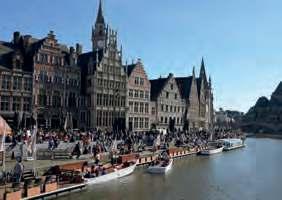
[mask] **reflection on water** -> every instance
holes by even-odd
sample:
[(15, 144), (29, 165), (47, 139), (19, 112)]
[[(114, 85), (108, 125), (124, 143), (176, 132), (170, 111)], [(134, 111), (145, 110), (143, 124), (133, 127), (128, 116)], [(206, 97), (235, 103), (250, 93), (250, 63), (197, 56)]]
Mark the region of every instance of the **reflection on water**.
[(246, 141), (248, 147), (212, 156), (192, 156), (181, 159), (175, 160), (171, 171), (165, 175), (154, 175), (146, 173), (144, 168), (138, 168), (132, 175), (100, 185), (94, 185), (83, 191), (59, 198), (63, 200), (69, 199), (74, 200), (82, 199), (89, 200), (157, 200), (161, 199), (166, 200), (185, 200), (183, 199), (200, 200), (251, 200), (255, 199), (260, 200), (280, 199), (282, 192), (281, 186), (282, 182), (281, 168), (282, 166), (282, 140), (268, 139), (259, 139), (251, 138)]

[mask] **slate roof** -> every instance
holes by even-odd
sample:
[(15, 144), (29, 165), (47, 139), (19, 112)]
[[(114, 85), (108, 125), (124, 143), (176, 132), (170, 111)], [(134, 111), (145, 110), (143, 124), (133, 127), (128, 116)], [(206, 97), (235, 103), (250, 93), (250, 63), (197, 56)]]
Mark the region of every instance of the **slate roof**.
[(123, 66), (124, 70), (127, 74), (128, 78), (129, 77), (134, 69), (137, 65), (138, 64), (130, 64), (132, 65), (127, 65)]
[(278, 85), (274, 92), (273, 91), (273, 95), (282, 95), (282, 80)]
[(188, 99), (190, 94), (192, 82), (193, 77), (191, 76), (187, 77), (176, 77), (175, 79), (180, 92), (182, 98), (184, 99)]
[(150, 79), (151, 87), (151, 100), (156, 100), (161, 91), (165, 85), (165, 84), (167, 81), (169, 77), (165, 77), (167, 78), (162, 78), (151, 80)]

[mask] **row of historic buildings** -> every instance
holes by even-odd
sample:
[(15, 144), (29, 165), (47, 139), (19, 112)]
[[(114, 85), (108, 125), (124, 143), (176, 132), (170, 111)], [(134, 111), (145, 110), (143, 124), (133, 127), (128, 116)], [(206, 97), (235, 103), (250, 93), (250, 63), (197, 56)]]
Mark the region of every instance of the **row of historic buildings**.
[(118, 40), (117, 33), (106, 24), (103, 14), (102, 6), (100, 1), (96, 22), (92, 28), (92, 50), (84, 53), (80, 44), (70, 48), (58, 42), (52, 30), (45, 38), (37, 39), (29, 35), (22, 35), (18, 32), (14, 33), (12, 41), (8, 42), (0, 41), (0, 114), (10, 122), (20, 122), (15, 126), (29, 126), (35, 119), (39, 126), (46, 128), (59, 128), (64, 126), (67, 116), (71, 116), (72, 128), (79, 128), (90, 129), (95, 128), (113, 130), (129, 129), (135, 131), (143, 131), (151, 128), (166, 129), (172, 129), (209, 128), (213, 121), (213, 98), (211, 82), (206, 75), (204, 61), (202, 60), (199, 78), (195, 76), (194, 68), (191, 76), (181, 77), (175, 77), (171, 74), (164, 78), (149, 80), (141, 60), (129, 65), (122, 63), (122, 47), (118, 47)]

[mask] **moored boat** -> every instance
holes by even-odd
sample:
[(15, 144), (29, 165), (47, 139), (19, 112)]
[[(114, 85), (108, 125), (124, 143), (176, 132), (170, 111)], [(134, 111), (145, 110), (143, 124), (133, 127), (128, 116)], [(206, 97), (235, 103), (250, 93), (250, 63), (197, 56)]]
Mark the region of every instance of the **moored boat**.
[(103, 169), (103, 174), (98, 176), (90, 175), (89, 173), (89, 176), (85, 175), (84, 178), (84, 179), (88, 185), (97, 184), (109, 181), (115, 179), (130, 175), (131, 174), (132, 174), (136, 166), (136, 162), (132, 163), (127, 163), (125, 166), (125, 163), (112, 167), (108, 169), (107, 170)]
[(200, 154), (203, 155), (210, 155), (220, 153), (223, 151), (224, 145), (223, 147), (220, 143), (216, 142), (215, 143), (213, 142), (214, 143), (209, 143), (207, 148), (200, 151)]
[(172, 168), (173, 160), (174, 159), (168, 159), (170, 160), (156, 161), (159, 162), (158, 164), (149, 166), (147, 170), (149, 173), (162, 174), (166, 173), (167, 172)]
[(224, 149), (222, 150), (227, 151), (239, 148), (245, 147), (245, 145), (242, 139), (236, 138), (228, 138), (226, 139), (220, 139), (219, 141), (223, 144), (224, 148)]

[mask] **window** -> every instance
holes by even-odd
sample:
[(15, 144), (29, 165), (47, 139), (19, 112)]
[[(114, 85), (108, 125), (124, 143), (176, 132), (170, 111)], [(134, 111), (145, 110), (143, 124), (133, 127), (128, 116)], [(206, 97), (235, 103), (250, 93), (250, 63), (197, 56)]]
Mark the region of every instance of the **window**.
[(46, 106), (47, 102), (47, 98), (45, 90), (41, 89), (40, 89), (38, 97), (39, 101), (39, 105), (42, 106)]
[(134, 120), (134, 127), (135, 129), (138, 128), (138, 117), (135, 117)]
[(19, 97), (13, 97), (13, 111), (20, 111), (21, 107), (20, 109), (21, 103), (21, 98)]
[(174, 112), (176, 112), (176, 106), (174, 106)]
[(168, 104), (167, 106), (166, 104), (166, 112), (168, 112), (169, 108)]
[(22, 85), (21, 80), (22, 82), (22, 78), (20, 77), (14, 77), (13, 84), (13, 90), (20, 90)]
[(129, 111), (132, 112), (133, 112), (133, 102), (130, 101), (129, 104)]
[(144, 111), (144, 103), (142, 101), (140, 104), (140, 113), (143, 113)]
[(155, 107), (152, 107), (152, 112), (151, 112), (153, 116), (155, 113)]
[(24, 90), (27, 91), (31, 91), (32, 87), (32, 84), (31, 79), (27, 78), (24, 78)]
[(144, 84), (144, 79), (142, 78), (140, 78), (140, 85), (143, 86)]
[(141, 128), (141, 130), (144, 126), (144, 118), (140, 118), (140, 122), (139, 120), (140, 124), (139, 122), (139, 128)]
[(175, 94), (175, 99), (177, 99), (177, 94)]
[(129, 91), (129, 97), (133, 97), (133, 90), (131, 88)]
[(149, 118), (145, 118), (145, 127), (146, 129), (149, 128)]
[(8, 96), (1, 96), (1, 110), (4, 111), (9, 111), (9, 107), (10, 97)]
[(135, 102), (134, 105), (134, 112), (137, 113), (138, 113), (138, 102)]
[(163, 123), (167, 124), (167, 117), (165, 117), (165, 122)]
[(52, 102), (53, 100), (52, 105), (55, 107), (60, 107), (61, 105), (61, 96), (59, 91), (54, 91), (52, 99)]
[(24, 97), (23, 100), (23, 110), (26, 111), (30, 111), (31, 102), (31, 98), (27, 97)]
[(169, 98), (169, 92), (166, 92), (166, 98)]
[(173, 106), (170, 106), (170, 112), (173, 112)]
[(139, 85), (139, 77), (135, 77), (135, 85)]
[(11, 79), (10, 81), (10, 76), (6, 75), (3, 75), (2, 80), (2, 89), (8, 90), (9, 88), (10, 90), (10, 83)]
[(134, 97), (137, 98), (138, 98), (139, 94), (138, 96), (138, 90), (135, 90), (134, 93)]
[(173, 89), (173, 84), (170, 84), (170, 87), (172, 91)]
[(145, 103), (145, 113), (148, 114), (149, 112), (149, 104), (147, 103)]
[(139, 97), (143, 99), (144, 97), (144, 91), (140, 90), (139, 93)]
[(161, 117), (161, 123), (163, 123), (163, 117)]
[(162, 103), (161, 107), (161, 111), (164, 111), (164, 105)]
[(149, 92), (147, 91), (145, 91), (145, 99), (149, 99)]

